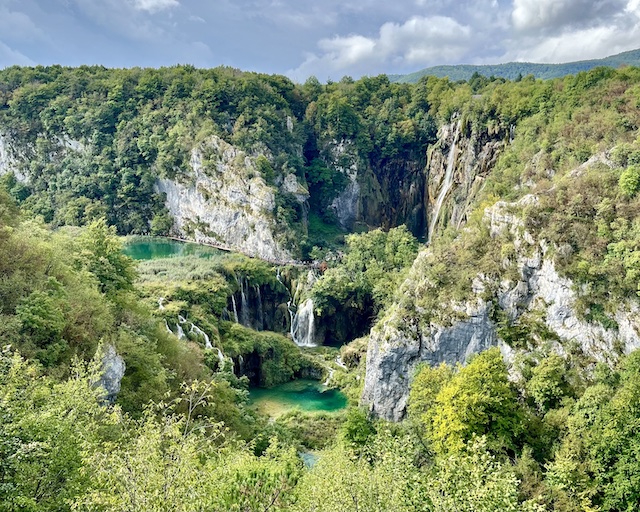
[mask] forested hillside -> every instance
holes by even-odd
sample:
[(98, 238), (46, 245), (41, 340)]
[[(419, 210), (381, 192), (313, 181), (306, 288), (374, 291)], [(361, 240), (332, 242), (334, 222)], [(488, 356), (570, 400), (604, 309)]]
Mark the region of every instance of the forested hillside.
[(597, 67), (603, 67), (618, 68), (624, 66), (638, 66), (640, 62), (640, 50), (632, 50), (604, 58), (555, 64), (548, 64), (525, 62), (511, 62), (502, 64), (474, 65), (445, 65), (429, 67), (419, 71), (405, 75), (393, 75), (389, 77), (393, 82), (404, 83), (415, 83), (425, 76), (447, 77), (453, 81), (468, 81), (476, 74), (486, 77), (492, 76), (512, 80), (516, 80), (529, 75), (539, 79), (553, 79), (588, 71)]
[[(0, 510), (371, 511), (635, 510), (640, 497), (639, 433), (640, 263), (640, 68), (597, 69), (554, 80), (483, 78), (460, 83), (428, 76), (415, 84), (393, 84), (384, 76), (322, 84), (312, 78), (301, 86), (283, 78), (220, 68), (205, 71), (189, 67), (119, 70), (51, 67), (0, 70)], [(288, 412), (269, 418), (250, 406), (249, 392), (304, 377), (344, 391), (348, 408), (331, 413)], [(170, 235), (236, 251), (134, 261), (123, 253), (145, 234)]]

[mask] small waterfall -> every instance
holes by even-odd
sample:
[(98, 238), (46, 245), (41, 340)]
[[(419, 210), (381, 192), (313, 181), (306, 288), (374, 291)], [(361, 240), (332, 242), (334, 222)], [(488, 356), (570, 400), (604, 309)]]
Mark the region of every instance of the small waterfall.
[(264, 330), (265, 326), (264, 315), (261, 293), (259, 284), (254, 286), (257, 298), (257, 321), (256, 330)]
[(165, 298), (163, 297), (159, 297), (157, 301), (158, 306), (161, 311), (165, 310), (165, 308), (163, 304), (165, 300)]
[(231, 296), (233, 308), (235, 323), (239, 323), (239, 319), (238, 314), (237, 307), (235, 299), (235, 295), (232, 294)]
[(241, 354), (238, 357), (238, 363), (239, 375), (243, 375), (244, 371), (244, 360)]
[(432, 214), (432, 218), (429, 227), (427, 243), (430, 243), (436, 226), (442, 205), (453, 183), (453, 173), (457, 151), (457, 146), (461, 125), (461, 121), (457, 121), (454, 136), (449, 152), (447, 166), (441, 190), (437, 198)]
[(182, 340), (186, 338), (186, 336), (183, 329), (181, 324), (186, 324), (187, 320), (182, 316), (178, 314), (178, 322), (176, 325), (177, 330), (177, 334), (176, 334), (179, 340)]
[(250, 327), (249, 308), (247, 298), (247, 294), (245, 290), (248, 281), (244, 277), (240, 279), (241, 304), (240, 315), (240, 323), (245, 326)]
[(225, 363), (225, 358), (223, 353), (220, 348), (216, 347), (211, 347), (213, 348), (217, 351), (220, 368), (220, 370), (224, 369)]
[(331, 379), (332, 379), (335, 372), (335, 369), (333, 368), (329, 368), (329, 370), (327, 378), (323, 384), (325, 387), (329, 386)]
[(191, 327), (189, 332), (203, 337), (205, 342), (205, 348), (208, 349), (213, 349), (209, 336), (201, 329), (193, 323), (191, 323)]
[(292, 321), (292, 327), (291, 332), (293, 340), (298, 346), (305, 347), (311, 347), (316, 346), (314, 340), (315, 335), (314, 312), (313, 313), (314, 307), (313, 300), (309, 297), (299, 306)]
[(348, 368), (344, 363), (339, 355), (338, 355), (335, 360), (336, 365), (338, 366), (346, 371), (348, 371)]
[(174, 334), (170, 327), (169, 326), (167, 320), (165, 319), (164, 321), (167, 332), (171, 334)]

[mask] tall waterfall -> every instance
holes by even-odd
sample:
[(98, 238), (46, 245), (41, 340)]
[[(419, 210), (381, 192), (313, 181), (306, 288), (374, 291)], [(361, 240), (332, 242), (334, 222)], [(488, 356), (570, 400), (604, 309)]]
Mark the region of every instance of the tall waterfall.
[(452, 185), (453, 181), (453, 173), (457, 151), (457, 144), (461, 127), (461, 121), (457, 121), (453, 140), (449, 150), (447, 166), (441, 190), (437, 198), (432, 214), (432, 218), (429, 226), (427, 243), (431, 242), (432, 238), (444, 200)]

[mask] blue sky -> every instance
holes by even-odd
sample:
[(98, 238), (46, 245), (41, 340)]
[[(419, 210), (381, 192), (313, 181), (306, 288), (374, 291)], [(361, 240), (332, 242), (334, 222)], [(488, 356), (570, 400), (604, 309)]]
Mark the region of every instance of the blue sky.
[(199, 67), (231, 66), (254, 71), (285, 74), (300, 82), (312, 74), (322, 80), (385, 73), (404, 73), (439, 64), (474, 63), (479, 64), (513, 61), (560, 62), (601, 57), (640, 47), (640, 0), (459, 0), (455, 2), (440, 0), (91, 0), (0, 0), (0, 68), (11, 65), (58, 64), (68, 65), (101, 64), (109, 67), (156, 66), (189, 63)]

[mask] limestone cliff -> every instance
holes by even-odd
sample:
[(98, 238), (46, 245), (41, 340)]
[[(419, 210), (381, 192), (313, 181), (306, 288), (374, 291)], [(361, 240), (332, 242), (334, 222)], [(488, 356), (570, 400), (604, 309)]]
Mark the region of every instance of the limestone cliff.
[[(490, 278), (480, 273), (474, 278), (471, 295), (462, 302), (441, 303), (439, 312), (426, 311), (419, 306), (420, 295), (438, 293), (424, 276), (424, 267), (429, 264), (429, 248), (419, 255), (404, 286), (405, 299), (391, 309), (386, 316), (371, 332), (367, 356), (367, 367), (362, 401), (378, 416), (398, 422), (405, 414), (411, 376), (419, 363), (463, 362), (471, 355), (492, 346), (499, 345), (506, 357), (513, 351), (501, 340), (500, 327), (535, 320), (545, 333), (544, 339), (534, 341), (549, 344), (551, 349), (562, 353), (571, 345), (595, 360), (607, 360), (640, 347), (640, 309), (636, 301), (620, 304), (615, 314), (616, 328), (606, 327), (597, 322), (588, 322), (576, 309), (577, 292), (575, 284), (557, 273), (549, 245), (543, 240), (537, 240), (525, 230), (522, 221), (511, 212), (536, 201), (535, 196), (525, 196), (518, 204), (498, 203), (486, 209), (484, 220), (493, 238), (509, 237), (515, 249), (515, 259), (502, 262), (504, 273), (502, 279)], [(496, 317), (496, 310), (504, 315), (503, 326)]]
[(463, 121), (455, 118), (452, 122), (440, 127), (437, 142), (429, 148), (426, 167), (428, 194), (427, 193), (429, 223), (428, 234), (430, 240), (437, 227), (452, 225), (457, 228), (464, 224), (470, 211), (470, 207), (505, 144), (505, 134), (499, 131), (494, 133), (489, 130), (466, 126)]
[(13, 173), (16, 179), (21, 182), (26, 182), (27, 180), (26, 168), (27, 160), (24, 155), (20, 155), (17, 148), (12, 144), (11, 139), (0, 132), (0, 176), (10, 173)]
[[(165, 195), (167, 208), (175, 220), (174, 229), (178, 235), (201, 242), (209, 243), (268, 260), (287, 261), (293, 259), (290, 253), (284, 246), (282, 237), (278, 238), (277, 231), (286, 231), (289, 226), (276, 226), (276, 189), (268, 185), (256, 169), (254, 158), (217, 137), (212, 137), (206, 142), (192, 149), (189, 168), (174, 179), (158, 179), (155, 190)], [(288, 189), (295, 189), (290, 176), (284, 183)], [(304, 191), (298, 186), (294, 191), (304, 201)]]

